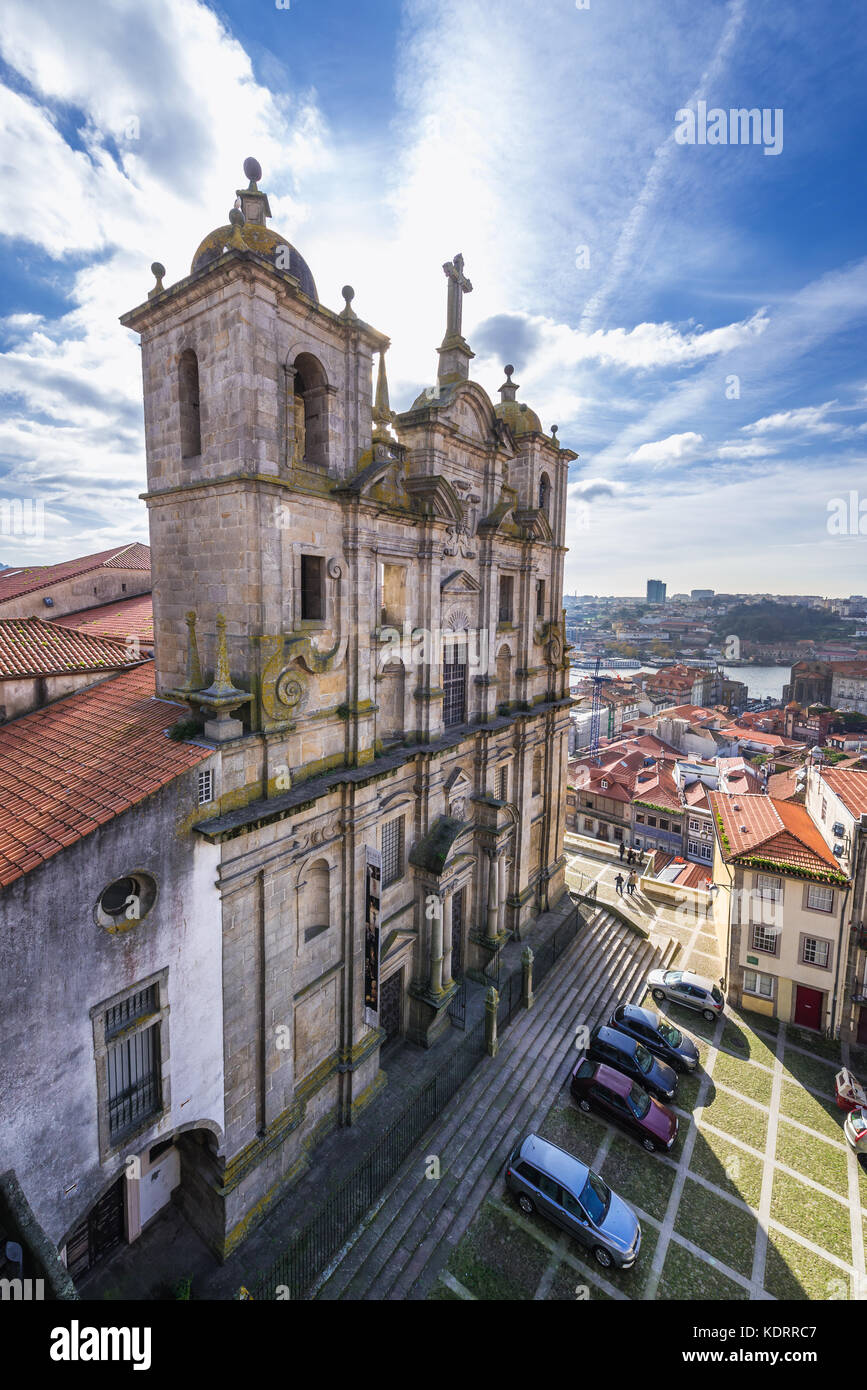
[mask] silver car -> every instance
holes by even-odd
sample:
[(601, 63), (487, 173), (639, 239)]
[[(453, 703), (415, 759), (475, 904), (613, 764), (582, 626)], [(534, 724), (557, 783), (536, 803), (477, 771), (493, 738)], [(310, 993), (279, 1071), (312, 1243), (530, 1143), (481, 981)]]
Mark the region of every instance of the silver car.
[(518, 1205), (527, 1215), (536, 1211), (553, 1221), (591, 1250), (598, 1264), (604, 1268), (615, 1266), (626, 1269), (634, 1265), (640, 1247), (641, 1231), (638, 1220), (631, 1208), (609, 1188), (598, 1175), (566, 1151), (534, 1134), (530, 1134), (513, 1150), (506, 1167), (506, 1185), (516, 1194)]
[(686, 970), (653, 970), (648, 977), (647, 986), (655, 1000), (661, 1002), (666, 1000), (700, 1011), (708, 1021), (714, 1021), (723, 1013), (725, 1001), (720, 989), (709, 979)]

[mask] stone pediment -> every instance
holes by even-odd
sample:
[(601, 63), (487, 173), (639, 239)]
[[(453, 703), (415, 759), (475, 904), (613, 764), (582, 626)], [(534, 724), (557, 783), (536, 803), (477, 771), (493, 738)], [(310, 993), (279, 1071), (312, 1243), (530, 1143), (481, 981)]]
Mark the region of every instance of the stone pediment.
[(532, 540), (553, 541), (553, 533), (547, 515), (541, 508), (527, 508), (514, 511), (515, 521), (527, 537)]
[(461, 594), (478, 594), (480, 590), (480, 585), (472, 575), (464, 569), (452, 571), (441, 583), (441, 593), (454, 596)]
[(447, 794), (451, 795), (463, 792), (469, 794), (472, 789), (472, 783), (462, 768), (456, 768), (444, 782), (444, 789)]
[(452, 484), (442, 475), (426, 475), (409, 476), (405, 481), (405, 489), (412, 500), (413, 508), (420, 515), (437, 517), (458, 525), (463, 519), (464, 508)]
[(497, 531), (509, 513), (514, 511), (518, 500), (517, 490), (504, 484), (501, 489), (500, 496), (491, 512), (479, 521), (478, 530)]

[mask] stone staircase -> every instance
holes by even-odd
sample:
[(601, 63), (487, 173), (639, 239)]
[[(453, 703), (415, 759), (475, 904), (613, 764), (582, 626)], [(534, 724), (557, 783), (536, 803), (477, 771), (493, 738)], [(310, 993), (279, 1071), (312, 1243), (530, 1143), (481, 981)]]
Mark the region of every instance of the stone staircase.
[[(483, 1060), (379, 1198), (373, 1210), (320, 1279), (315, 1295), (322, 1299), (424, 1299), (492, 1187), (500, 1188), (505, 1161), (519, 1136), (538, 1127), (568, 1078), (576, 1059), (575, 1028), (604, 1021), (618, 1002), (635, 1002), (642, 997), (648, 971), (669, 965), (680, 947), (668, 937), (654, 942), (637, 935), (602, 906), (540, 985), (533, 1010), (520, 1012), (501, 1036), (497, 1058)], [(427, 1157), (439, 1157), (441, 1177), (434, 1181), (425, 1176)]]

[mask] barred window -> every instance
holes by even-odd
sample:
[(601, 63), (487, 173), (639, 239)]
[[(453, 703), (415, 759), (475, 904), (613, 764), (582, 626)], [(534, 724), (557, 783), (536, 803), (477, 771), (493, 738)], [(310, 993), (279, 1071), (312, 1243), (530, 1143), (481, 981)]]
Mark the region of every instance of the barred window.
[(802, 962), (824, 968), (828, 967), (830, 959), (830, 941), (809, 937), (804, 937), (802, 948)]
[[(159, 1026), (158, 1021), (148, 1028), (137, 1030), (107, 1049), (107, 1060), (109, 1138), (113, 1141), (139, 1126), (143, 1120), (161, 1108)], [(106, 1043), (110, 1041), (142, 1019), (159, 1011), (157, 986), (153, 985), (129, 996), (106, 1011), (104, 1023)]]
[(403, 865), (404, 855), (404, 817), (402, 816), (385, 823), (382, 828), (382, 884), (383, 889), (402, 877), (404, 869)]
[(508, 770), (505, 766), (498, 769), (497, 786), (497, 799), (504, 802), (508, 800)]
[(807, 907), (818, 911), (829, 912), (833, 911), (834, 889), (828, 886), (816, 884), (809, 884), (807, 890)]
[(464, 649), (454, 646), (443, 652), (444, 727), (452, 727), (466, 722), (467, 686), (467, 669)]

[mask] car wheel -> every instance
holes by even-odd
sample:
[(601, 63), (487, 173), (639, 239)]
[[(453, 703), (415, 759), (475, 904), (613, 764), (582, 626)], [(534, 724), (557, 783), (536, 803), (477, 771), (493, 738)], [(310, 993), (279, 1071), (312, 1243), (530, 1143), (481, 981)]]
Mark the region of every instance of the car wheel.
[(661, 1002), (665, 1000), (666, 996), (664, 990), (654, 988), (651, 992), (653, 997), (656, 1001)]
[(714, 1022), (717, 1016), (713, 1011), (709, 1010), (703, 1010), (703, 1017), (710, 1022)]
[(653, 1154), (656, 1150), (656, 1146), (652, 1140), (646, 1137), (642, 1142), (643, 1148), (648, 1152)]
[(600, 1246), (596, 1246), (593, 1251), (594, 1257), (599, 1265), (604, 1268), (610, 1268), (613, 1263), (612, 1257), (609, 1251), (605, 1248)]
[(591, 1106), (589, 1102), (586, 1098), (582, 1098), (579, 1102), (579, 1108), (583, 1111), (587, 1113), (591, 1112)]
[(535, 1211), (535, 1206), (531, 1199), (526, 1194), (521, 1194), (518, 1198), (518, 1206), (525, 1215), (532, 1215)]

